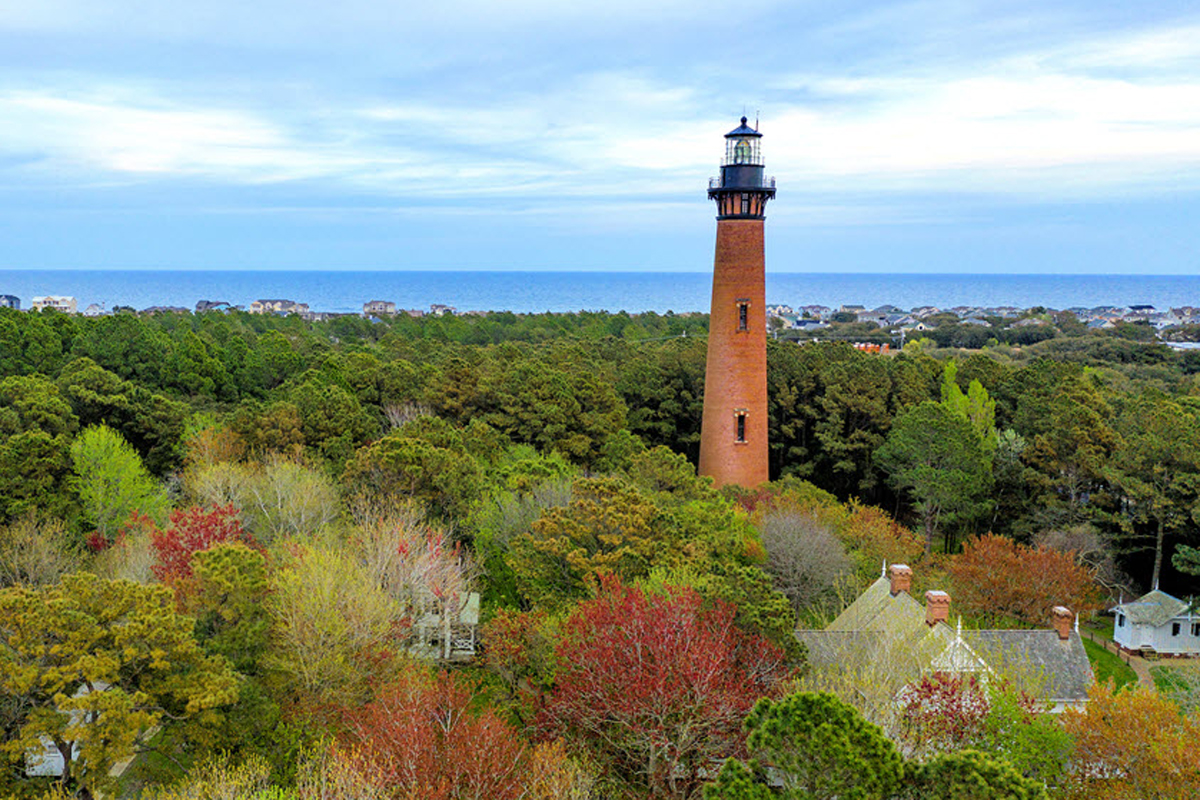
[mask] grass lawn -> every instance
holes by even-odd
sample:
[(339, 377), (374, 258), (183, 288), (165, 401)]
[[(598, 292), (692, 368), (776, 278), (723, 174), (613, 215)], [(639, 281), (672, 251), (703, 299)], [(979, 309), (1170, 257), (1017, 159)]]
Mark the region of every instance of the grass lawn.
[(1200, 713), (1200, 665), (1189, 664), (1185, 665), (1168, 665), (1151, 667), (1150, 672), (1158, 692), (1178, 703), (1185, 713), (1192, 714)]
[(1105, 649), (1100, 645), (1084, 637), (1083, 644), (1098, 683), (1106, 683), (1110, 678), (1118, 689), (1128, 685), (1136, 685), (1138, 680), (1135, 672), (1114, 653)]

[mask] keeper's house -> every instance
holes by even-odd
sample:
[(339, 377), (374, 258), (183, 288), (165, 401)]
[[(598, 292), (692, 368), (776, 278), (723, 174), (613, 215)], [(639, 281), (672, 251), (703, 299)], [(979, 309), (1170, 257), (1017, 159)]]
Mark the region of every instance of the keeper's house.
[(1189, 603), (1156, 589), (1135, 600), (1119, 604), (1113, 610), (1115, 615), (1113, 640), (1124, 649), (1131, 651), (1151, 651), (1160, 655), (1181, 656), (1200, 656), (1200, 618)]

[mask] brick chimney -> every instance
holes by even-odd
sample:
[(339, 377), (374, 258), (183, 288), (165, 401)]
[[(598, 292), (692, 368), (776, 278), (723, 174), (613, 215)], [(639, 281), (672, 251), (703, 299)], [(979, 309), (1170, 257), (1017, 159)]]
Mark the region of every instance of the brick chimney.
[(930, 590), (925, 593), (926, 613), (926, 622), (930, 627), (934, 626), (939, 622), (948, 622), (950, 606), (950, 597), (946, 592), (938, 590)]
[(890, 592), (893, 597), (902, 592), (909, 593), (911, 589), (911, 585), (912, 571), (910, 567), (904, 564), (894, 564), (889, 567), (890, 587)]
[(1052, 625), (1058, 634), (1059, 639), (1064, 641), (1069, 639), (1074, 616), (1070, 610), (1063, 606), (1055, 606), (1052, 610)]

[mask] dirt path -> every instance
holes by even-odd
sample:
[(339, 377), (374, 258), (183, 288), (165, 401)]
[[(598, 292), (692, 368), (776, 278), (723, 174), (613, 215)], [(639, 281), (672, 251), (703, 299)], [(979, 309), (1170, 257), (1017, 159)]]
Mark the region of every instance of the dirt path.
[(1134, 655), (1129, 655), (1127, 663), (1134, 671), (1137, 675), (1141, 686), (1154, 690), (1156, 687), (1150, 672), (1150, 662), (1140, 656)]

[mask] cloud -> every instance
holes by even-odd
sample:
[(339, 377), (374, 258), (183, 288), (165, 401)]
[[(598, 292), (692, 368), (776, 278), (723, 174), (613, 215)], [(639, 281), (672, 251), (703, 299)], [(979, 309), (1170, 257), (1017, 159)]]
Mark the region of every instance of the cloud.
[[(728, 103), (729, 87), (747, 81), (742, 67), (667, 72), (644, 65), (619, 69), (567, 69), (544, 84), (478, 85), (468, 93), (429, 83), (370, 89), (342, 84), (289, 86), (285, 93), (263, 75), (252, 89), (228, 92), (199, 78), (129, 81), (78, 74), (10, 75), (0, 81), (0, 169), (64, 180), (192, 180), (242, 185), (311, 181), (331, 193), (364, 193), (383, 198), (429, 197), (484, 202), (508, 196), (541, 208), (591, 197), (612, 203), (673, 202), (702, 191), (722, 152), (720, 136), (736, 122), (712, 110)], [(782, 191), (802, 193), (968, 193), (998, 197), (1090, 197), (1200, 187), (1200, 26), (1183, 24), (1100, 35), (1047, 48), (933, 66), (799, 70), (762, 85), (764, 153)], [(542, 0), (525, 0), (517, 11), (535, 20), (596, 13), (592, 6), (572, 11)], [(467, 15), (497, 13), (460, 1), (448, 5)]]

